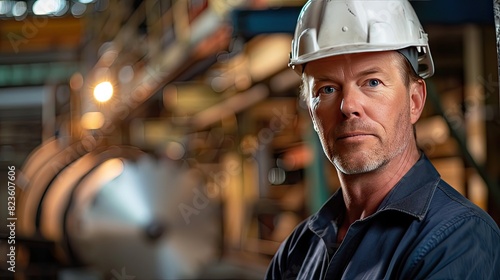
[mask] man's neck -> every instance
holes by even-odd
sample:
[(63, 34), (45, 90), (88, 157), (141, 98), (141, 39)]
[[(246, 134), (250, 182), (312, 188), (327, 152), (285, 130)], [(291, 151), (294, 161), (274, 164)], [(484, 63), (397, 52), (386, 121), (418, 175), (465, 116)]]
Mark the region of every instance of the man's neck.
[(416, 147), (406, 149), (398, 156), (382, 167), (374, 171), (366, 173), (353, 175), (349, 175), (338, 172), (343, 193), (344, 201), (346, 205), (346, 215), (342, 226), (349, 226), (357, 220), (365, 218), (374, 213), (377, 209), (384, 198), (400, 180), (411, 168), (418, 161), (420, 154)]

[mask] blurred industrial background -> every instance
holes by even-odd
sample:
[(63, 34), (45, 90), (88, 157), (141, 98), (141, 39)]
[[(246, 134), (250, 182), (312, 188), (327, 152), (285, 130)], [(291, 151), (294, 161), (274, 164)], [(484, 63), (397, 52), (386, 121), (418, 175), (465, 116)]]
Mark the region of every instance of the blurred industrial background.
[[(0, 0), (0, 176), (1, 204), (0, 279), (261, 279), (272, 256), (281, 242), (299, 222), (315, 211), (339, 186), (334, 168), (325, 160), (305, 107), (298, 98), (300, 79), (287, 65), (292, 35), (303, 0), (26, 0), (20, 1)], [(444, 179), (500, 222), (500, 125), (497, 50), (492, 1), (411, 0), (428, 34), (437, 72), (428, 82), (428, 99), (424, 115), (417, 125), (418, 143), (436, 166)], [(16, 166), (15, 217), (16, 273), (8, 271), (9, 236), (7, 202), (8, 166)]]

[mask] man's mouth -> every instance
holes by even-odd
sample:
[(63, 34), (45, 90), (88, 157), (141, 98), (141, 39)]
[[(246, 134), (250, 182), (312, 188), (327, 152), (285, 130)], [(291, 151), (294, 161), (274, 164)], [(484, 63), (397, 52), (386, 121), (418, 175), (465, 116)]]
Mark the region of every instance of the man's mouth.
[(336, 140), (354, 140), (361, 139), (365, 137), (374, 136), (374, 135), (370, 133), (364, 132), (354, 131), (356, 132), (352, 132), (342, 133), (337, 137), (336, 136)]

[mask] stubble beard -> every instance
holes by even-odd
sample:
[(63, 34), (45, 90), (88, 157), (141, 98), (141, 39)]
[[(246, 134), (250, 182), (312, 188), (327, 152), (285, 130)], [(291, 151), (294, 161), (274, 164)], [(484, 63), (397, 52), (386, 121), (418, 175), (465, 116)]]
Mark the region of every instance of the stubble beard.
[(338, 170), (344, 174), (349, 175), (359, 174), (371, 172), (378, 169), (386, 164), (387, 164), (388, 160), (384, 156), (379, 154), (378, 151), (373, 152), (363, 152), (363, 161), (350, 161), (349, 154), (334, 153), (333, 158), (332, 162), (336, 168)]
[[(367, 148), (363, 148), (363, 150), (347, 151), (339, 151), (333, 148), (330, 159), (337, 170), (347, 175), (352, 175), (372, 172), (380, 169), (389, 163), (394, 158), (401, 154), (408, 147), (412, 133), (411, 124), (408, 116), (404, 116), (406, 112), (402, 111), (398, 116), (398, 120), (393, 127), (393, 131), (398, 131), (398, 124), (405, 126), (405, 131), (399, 132), (402, 135), (390, 143), (384, 144), (381, 138), (377, 136), (378, 143), (371, 149)], [(356, 153), (356, 159), (353, 160), (353, 153)], [(358, 148), (352, 147), (353, 150)]]

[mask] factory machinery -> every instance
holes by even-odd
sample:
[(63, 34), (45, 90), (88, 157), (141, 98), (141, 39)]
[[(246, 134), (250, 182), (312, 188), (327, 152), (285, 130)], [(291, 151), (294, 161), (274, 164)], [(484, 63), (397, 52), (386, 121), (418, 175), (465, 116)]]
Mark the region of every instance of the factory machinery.
[[(242, 42), (256, 34), (240, 35), (228, 20), (236, 8), (246, 5), (246, 1), (114, 1), (106, 8), (97, 0), (84, 30), (82, 20), (51, 17), (36, 36), (51, 36), (47, 30), (67, 30), (65, 20), (80, 27), (81, 36), (90, 39), (80, 48), (81, 41), (75, 40), (76, 47), (67, 52), (82, 51), (72, 57), (80, 67), (57, 72), (70, 74), (43, 97), (54, 102), (40, 109), (44, 114), (41, 144), (28, 155), (21, 167), (16, 165), (16, 254), (15, 273), (10, 272), (5, 253), (0, 256), (0, 279), (96, 279), (261, 279), (270, 257), (279, 245), (278, 241), (260, 243), (259, 237), (262, 229), (257, 226), (250, 210), (266, 186), (267, 164), (273, 137), (282, 133), (285, 127), (292, 127), (295, 114), (294, 102), (267, 104), (265, 110), (254, 110), (262, 120), (257, 126), (243, 111), (262, 101), (269, 95), (270, 87), (264, 83), (270, 75), (286, 69), (289, 35), (263, 37), (249, 48), (243, 48)], [(111, 82), (116, 94), (108, 102), (99, 100), (94, 92), (102, 81)], [(258, 261), (230, 255), (235, 252), (267, 255)], [(267, 63), (248, 71), (249, 57)], [(296, 20), (296, 9), (285, 9), (289, 23)], [(287, 92), (296, 85), (287, 84), (273, 92)], [(1, 251), (10, 249), (3, 235), (0, 242)], [(23, 25), (12, 19), (11, 24), (22, 33)], [(277, 47), (285, 49), (277, 59), (274, 53)], [(268, 133), (259, 139), (254, 135), (260, 130)], [(83, 124), (86, 119), (93, 120), (89, 126)], [(96, 126), (100, 117), (106, 122)], [(225, 139), (227, 134), (239, 139)], [(274, 226), (270, 217), (267, 225)]]
[[(205, 1), (150, 1), (110, 1), (107, 9), (98, 10), (101, 1), (95, 1), (95, 13), (89, 13), (87, 35), (90, 39), (77, 57), (85, 57), (83, 73), (67, 70), (57, 72), (70, 74), (62, 83), (68, 92), (47, 94), (55, 103), (43, 110), (53, 115), (44, 120), (43, 141), (16, 170), (16, 273), (8, 271), (8, 255), (0, 254), (0, 279), (106, 280), (111, 279), (261, 279), (271, 256), (295, 225), (320, 206), (339, 185), (331, 165), (323, 163), (321, 147), (315, 139), (305, 107), (296, 100), (301, 78), (286, 67), (291, 36), (302, 0), (273, 1), (295, 6), (276, 9), (261, 9), (258, 1), (223, 0)], [(481, 156), (498, 152), (495, 145), (483, 145), (471, 155), (461, 135), (448, 117), (461, 120), (464, 100), (493, 102), (485, 97), (497, 95), (497, 83), (484, 85), (488, 72), (481, 72), (480, 60), (485, 62), (485, 69), (497, 69), (496, 60), (478, 51), (495, 40), (485, 36), (495, 31), (478, 25), (452, 27), (429, 26), (431, 42), (441, 69), (429, 85), (429, 100), (436, 108), (429, 108), (418, 127), (419, 143), (445, 178), (479, 205), (497, 212), (498, 189), (487, 177), (482, 165), (498, 170), (497, 158)], [(493, 133), (498, 125), (495, 121), (464, 118), (464, 127), (470, 127), (466, 137), (486, 144), (486, 128)], [(89, 90), (108, 75), (118, 94), (107, 103), (94, 101)], [(36, 36), (51, 36), (49, 30), (68, 30), (70, 25), (53, 17)], [(107, 121), (104, 125), (79, 127), (84, 116), (98, 116)], [(416, 2), (421, 11), (443, 11), (425, 5), (439, 5), (432, 1)], [(27, 81), (4, 78), (0, 86), (18, 86)], [(482, 102), (470, 102), (466, 111), (482, 112)], [(7, 234), (0, 237), (0, 251), (8, 252)], [(471, 15), (463, 0), (460, 5), (441, 4), (462, 9), (464, 15)], [(49, 73), (40, 65), (30, 65), (33, 73)], [(0, 72), (5, 77), (15, 72), (3, 66)], [(23, 24), (12, 20), (11, 26), (23, 31)], [(32, 74), (19, 76), (37, 85)], [(450, 41), (463, 47), (449, 49)], [(67, 97), (67, 103), (58, 101), (59, 96)], [(466, 67), (456, 64), (463, 59)], [(60, 42), (47, 39), (39, 42)]]
[(16, 273), (4, 275), (17, 279), (198, 279), (203, 275), (210, 277), (209, 266), (213, 266), (221, 252), (221, 234), (220, 203), (215, 195), (207, 193), (206, 187), (210, 179), (199, 166), (191, 166), (187, 162), (155, 157), (131, 146), (100, 146), (92, 147), (80, 141), (66, 145), (64, 139), (54, 139), (43, 144), (29, 156), (17, 178), (18, 205)]

